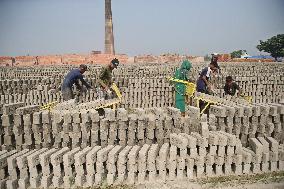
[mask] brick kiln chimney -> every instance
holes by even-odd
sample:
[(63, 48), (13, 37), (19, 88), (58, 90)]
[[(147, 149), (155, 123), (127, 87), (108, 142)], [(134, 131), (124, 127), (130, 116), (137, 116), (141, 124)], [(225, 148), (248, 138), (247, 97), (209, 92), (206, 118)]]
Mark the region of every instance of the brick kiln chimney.
[(111, 4), (111, 0), (105, 0), (105, 53), (108, 54), (115, 54), (114, 45), (113, 27), (112, 18)]

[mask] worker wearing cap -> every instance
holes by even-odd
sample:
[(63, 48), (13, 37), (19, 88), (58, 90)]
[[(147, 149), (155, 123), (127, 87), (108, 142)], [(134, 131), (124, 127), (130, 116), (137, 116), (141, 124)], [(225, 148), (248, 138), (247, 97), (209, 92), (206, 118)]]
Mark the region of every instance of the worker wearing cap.
[(240, 96), (241, 91), (239, 86), (235, 83), (232, 77), (233, 76), (227, 76), (226, 79), (226, 83), (224, 87), (225, 95), (229, 95), (234, 96), (237, 94), (237, 96)]
[(209, 66), (204, 68), (201, 72), (197, 81), (197, 89), (196, 87), (197, 92), (206, 93), (206, 94), (210, 94), (212, 91), (211, 85), (209, 81), (213, 72), (217, 72), (219, 70), (219, 66), (217, 62), (218, 60), (218, 56), (214, 54), (212, 54), (212, 58), (210, 63)]
[[(217, 73), (220, 68), (217, 62), (218, 60), (218, 55), (216, 54), (212, 54), (211, 62), (210, 62), (209, 66), (204, 68), (201, 72), (197, 81), (196, 87), (196, 91), (199, 92), (207, 94), (212, 94), (212, 86), (210, 83), (211, 76), (213, 73)], [(206, 102), (205, 102), (201, 100), (200, 99), (199, 104), (200, 111), (202, 111), (206, 105)], [(203, 112), (208, 112), (208, 108)]]
[(74, 84), (76, 85), (77, 89), (82, 90), (82, 86), (80, 86), (79, 81), (81, 81), (82, 85), (84, 85), (89, 89), (92, 87), (83, 79), (83, 75), (86, 70), (87, 70), (87, 66), (83, 64), (81, 64), (78, 69), (74, 69), (72, 70), (65, 76), (61, 89), (63, 100), (66, 101), (74, 98), (74, 94), (72, 88)]
[[(117, 68), (117, 67), (119, 64), (119, 60), (115, 58), (105, 67), (104, 67), (100, 73), (99, 78), (99, 82), (100, 88), (98, 90), (99, 98), (103, 98), (109, 96), (111, 92), (109, 90), (113, 82), (112, 77), (112, 73), (113, 69)], [(109, 93), (108, 95), (106, 94)]]
[[(186, 93), (186, 88), (185, 84), (176, 82), (174, 86), (175, 92), (175, 105), (180, 111), (182, 116), (184, 117), (185, 115), (185, 106), (187, 98)], [(177, 69), (174, 75), (174, 79), (177, 79), (185, 81), (189, 81), (188, 77), (188, 73), (192, 67), (192, 65), (188, 60), (184, 60), (181, 65), (179, 69)]]

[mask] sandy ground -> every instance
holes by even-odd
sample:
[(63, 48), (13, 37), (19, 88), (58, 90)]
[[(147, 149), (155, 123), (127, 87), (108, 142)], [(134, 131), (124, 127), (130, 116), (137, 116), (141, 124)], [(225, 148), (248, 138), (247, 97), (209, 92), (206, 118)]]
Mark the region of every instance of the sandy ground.
[(218, 189), (284, 189), (284, 182), (280, 183), (267, 183), (269, 184), (261, 183), (244, 184), (232, 185), (224, 186), (222, 183), (214, 185), (214, 186), (210, 184), (202, 184), (187, 182), (169, 182), (167, 183), (159, 183), (161, 184), (155, 183), (150, 183), (142, 185), (138, 185), (137, 188), (138, 189), (207, 189), (211, 188)]
[[(132, 186), (127, 185), (119, 186), (108, 186), (104, 185), (99, 188), (104, 189), (284, 189), (284, 172), (279, 172), (277, 173), (253, 174), (238, 176), (225, 176), (209, 178), (204, 177), (204, 178), (192, 180), (170, 181), (164, 182), (158, 181), (153, 183), (148, 182), (143, 184)], [(98, 188), (93, 188), (96, 189)]]

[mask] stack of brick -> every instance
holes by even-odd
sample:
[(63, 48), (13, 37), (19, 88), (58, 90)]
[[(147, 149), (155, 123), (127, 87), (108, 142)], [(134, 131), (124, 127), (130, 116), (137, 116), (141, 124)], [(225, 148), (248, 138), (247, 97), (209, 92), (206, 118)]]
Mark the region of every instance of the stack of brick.
[[(1, 123), (0, 133), (1, 139), (0, 139), (2, 147), (2, 149), (4, 149), (9, 150), (13, 148), (13, 145), (15, 148), (15, 136), (13, 133), (14, 119), (13, 115), (16, 111), (16, 109), (23, 106), (25, 104), (21, 103), (16, 103), (14, 104), (10, 104), (4, 105), (3, 111), (3, 115), (1, 117), (2, 122)], [(15, 131), (17, 132), (19, 128), (20, 120), (16, 120), (16, 127)], [(3, 144), (2, 141), (2, 136), (4, 133), (3, 140)], [(18, 131), (20, 132), (16, 134), (21, 134), (21, 131)]]
[(101, 146), (95, 146), (87, 153), (86, 158), (86, 186), (88, 187), (92, 187), (95, 182), (95, 176), (94, 178), (96, 171), (96, 167), (94, 166), (97, 161), (97, 153), (100, 149), (101, 151)]
[(215, 124), (216, 130), (220, 131), (224, 131), (237, 136), (241, 139), (243, 145), (248, 147), (248, 139), (257, 137), (270, 136), (274, 138), (279, 142), (283, 142), (283, 137), (281, 134), (284, 124), (283, 120), (283, 116), (284, 106), (281, 104), (241, 104), (225, 105), (228, 103), (224, 101), (224, 104), (218, 105), (214, 105), (210, 106), (209, 113), (212, 118), (212, 116), (217, 119)]
[(120, 152), (122, 151), (123, 147), (118, 145), (114, 146), (116, 147), (111, 148), (113, 149), (108, 153), (108, 158), (106, 164), (107, 164), (106, 169), (107, 167), (107, 183), (110, 185), (114, 184), (114, 181), (117, 179), (118, 175), (118, 157)]
[(277, 141), (270, 137), (265, 137), (251, 138), (249, 141), (249, 148), (242, 147), (240, 140), (233, 135), (222, 131), (208, 131), (208, 137), (194, 132), (190, 135), (185, 133), (173, 134), (170, 137), (170, 143), (164, 143), (161, 147), (157, 144), (138, 146), (128, 146), (124, 147), (117, 145), (109, 145), (105, 147), (98, 146), (82, 148), (75, 148), (72, 150), (66, 147), (58, 149), (54, 148), (50, 149), (45, 148), (32, 150), (26, 149), (18, 152), (14, 151), (0, 151), (1, 173), (1, 188), (36, 188), (40, 187), (47, 188), (63, 187), (67, 188), (74, 187), (88, 187), (101, 186), (105, 180), (107, 185), (126, 184), (140, 184), (146, 182), (155, 182), (173, 180), (177, 181), (183, 179), (201, 178), (205, 176), (210, 177), (275, 172), (284, 170), (283, 158), (284, 150), (283, 145), (279, 145)]
[[(17, 163), (17, 158), (19, 158), (24, 155), (24, 154), (28, 153), (29, 150), (27, 149), (20, 151), (14, 154), (7, 158), (8, 172), (8, 181), (7, 179), (6, 184), (7, 188), (17, 188), (19, 187), (18, 182), (19, 176), (17, 172), (17, 168), (18, 170), (19, 168)], [(23, 173), (25, 168), (24, 165), (21, 165), (21, 168), (24, 168), (21, 171), (22, 174), (20, 175), (22, 179), (24, 177)], [(20, 160), (19, 162), (20, 165)], [(18, 159), (19, 160), (21, 159)]]
[(86, 180), (86, 174), (87, 172), (85, 167), (84, 169), (84, 165), (86, 165), (86, 156), (88, 152), (92, 149), (91, 147), (87, 147), (85, 148), (74, 155), (75, 162), (74, 164), (76, 173), (75, 180), (75, 185), (80, 186), (85, 186)]
[[(107, 171), (107, 167), (105, 165), (107, 161), (109, 152), (115, 147), (112, 145), (108, 145), (107, 147), (103, 148), (97, 152), (97, 155), (96, 170), (94, 184), (95, 186), (99, 186), (105, 178)], [(110, 175), (109, 177), (113, 176), (114, 175)], [(113, 180), (109, 178), (111, 181)]]
[(40, 181), (42, 173), (42, 170), (38, 168), (41, 167), (40, 163), (41, 159), (38, 157), (42, 154), (43, 154), (49, 150), (47, 148), (43, 148), (33, 153), (28, 156), (27, 157), (29, 174), (29, 178), (27, 179), (19, 180), (19, 185), (23, 186), (21, 187), (23, 188), (27, 188), (29, 185), (35, 187), (40, 185)]
[(17, 152), (16, 150), (12, 150), (8, 152), (7, 150), (3, 150), (1, 151), (0, 152), (0, 187), (2, 188), (6, 188), (6, 182), (8, 178), (8, 176), (9, 176), (7, 172), (8, 168), (7, 158), (8, 158), (13, 155)]

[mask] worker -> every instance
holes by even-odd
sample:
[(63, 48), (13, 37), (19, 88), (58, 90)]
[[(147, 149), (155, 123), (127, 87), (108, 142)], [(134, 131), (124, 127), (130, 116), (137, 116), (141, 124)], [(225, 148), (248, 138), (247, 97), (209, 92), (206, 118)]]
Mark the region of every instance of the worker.
[(204, 68), (201, 72), (197, 81), (197, 89), (196, 87), (197, 92), (205, 93), (206, 94), (211, 94), (212, 92), (212, 86), (209, 81), (213, 72), (216, 73), (220, 69), (217, 62), (218, 60), (218, 56), (216, 54), (212, 54), (212, 58), (210, 63), (209, 66)]
[(98, 92), (99, 98), (103, 98), (107, 99), (111, 98), (111, 92), (110, 88), (113, 82), (112, 77), (112, 73), (113, 69), (117, 68), (117, 67), (119, 64), (119, 60), (116, 58), (115, 58), (105, 67), (104, 67), (100, 73), (99, 78), (99, 85)]
[[(212, 55), (211, 61), (208, 67), (205, 67), (201, 72), (197, 81), (196, 90), (198, 92), (199, 92), (207, 94), (213, 94), (211, 82), (210, 84), (211, 75), (217, 73), (219, 69), (219, 74), (220, 72), (220, 68), (217, 61), (218, 61), (218, 54), (214, 53)], [(207, 102), (200, 100), (199, 103), (199, 107), (201, 112), (206, 106)], [(209, 105), (207, 109), (203, 111), (204, 113), (208, 113)]]
[[(184, 117), (185, 115), (185, 105), (188, 100), (186, 94), (186, 88), (185, 84), (176, 82), (174, 86), (175, 92), (175, 105), (180, 111), (182, 116)], [(179, 69), (176, 70), (174, 75), (174, 79), (184, 80), (185, 81), (189, 81), (188, 77), (188, 73), (192, 67), (192, 65), (188, 60), (184, 60), (181, 65)]]
[(64, 101), (66, 101), (74, 98), (74, 96), (72, 88), (74, 84), (75, 84), (78, 90), (81, 91), (83, 90), (83, 86), (80, 86), (79, 81), (81, 81), (82, 85), (84, 85), (88, 88), (86, 89), (91, 89), (91, 86), (83, 79), (83, 75), (86, 70), (87, 70), (87, 66), (83, 64), (81, 64), (78, 69), (74, 69), (72, 70), (65, 76), (61, 89), (63, 100)]
[(224, 87), (225, 95), (227, 95), (236, 96), (234, 95), (240, 96), (241, 92), (240, 88), (233, 80), (232, 76), (227, 76), (226, 79), (226, 83)]

